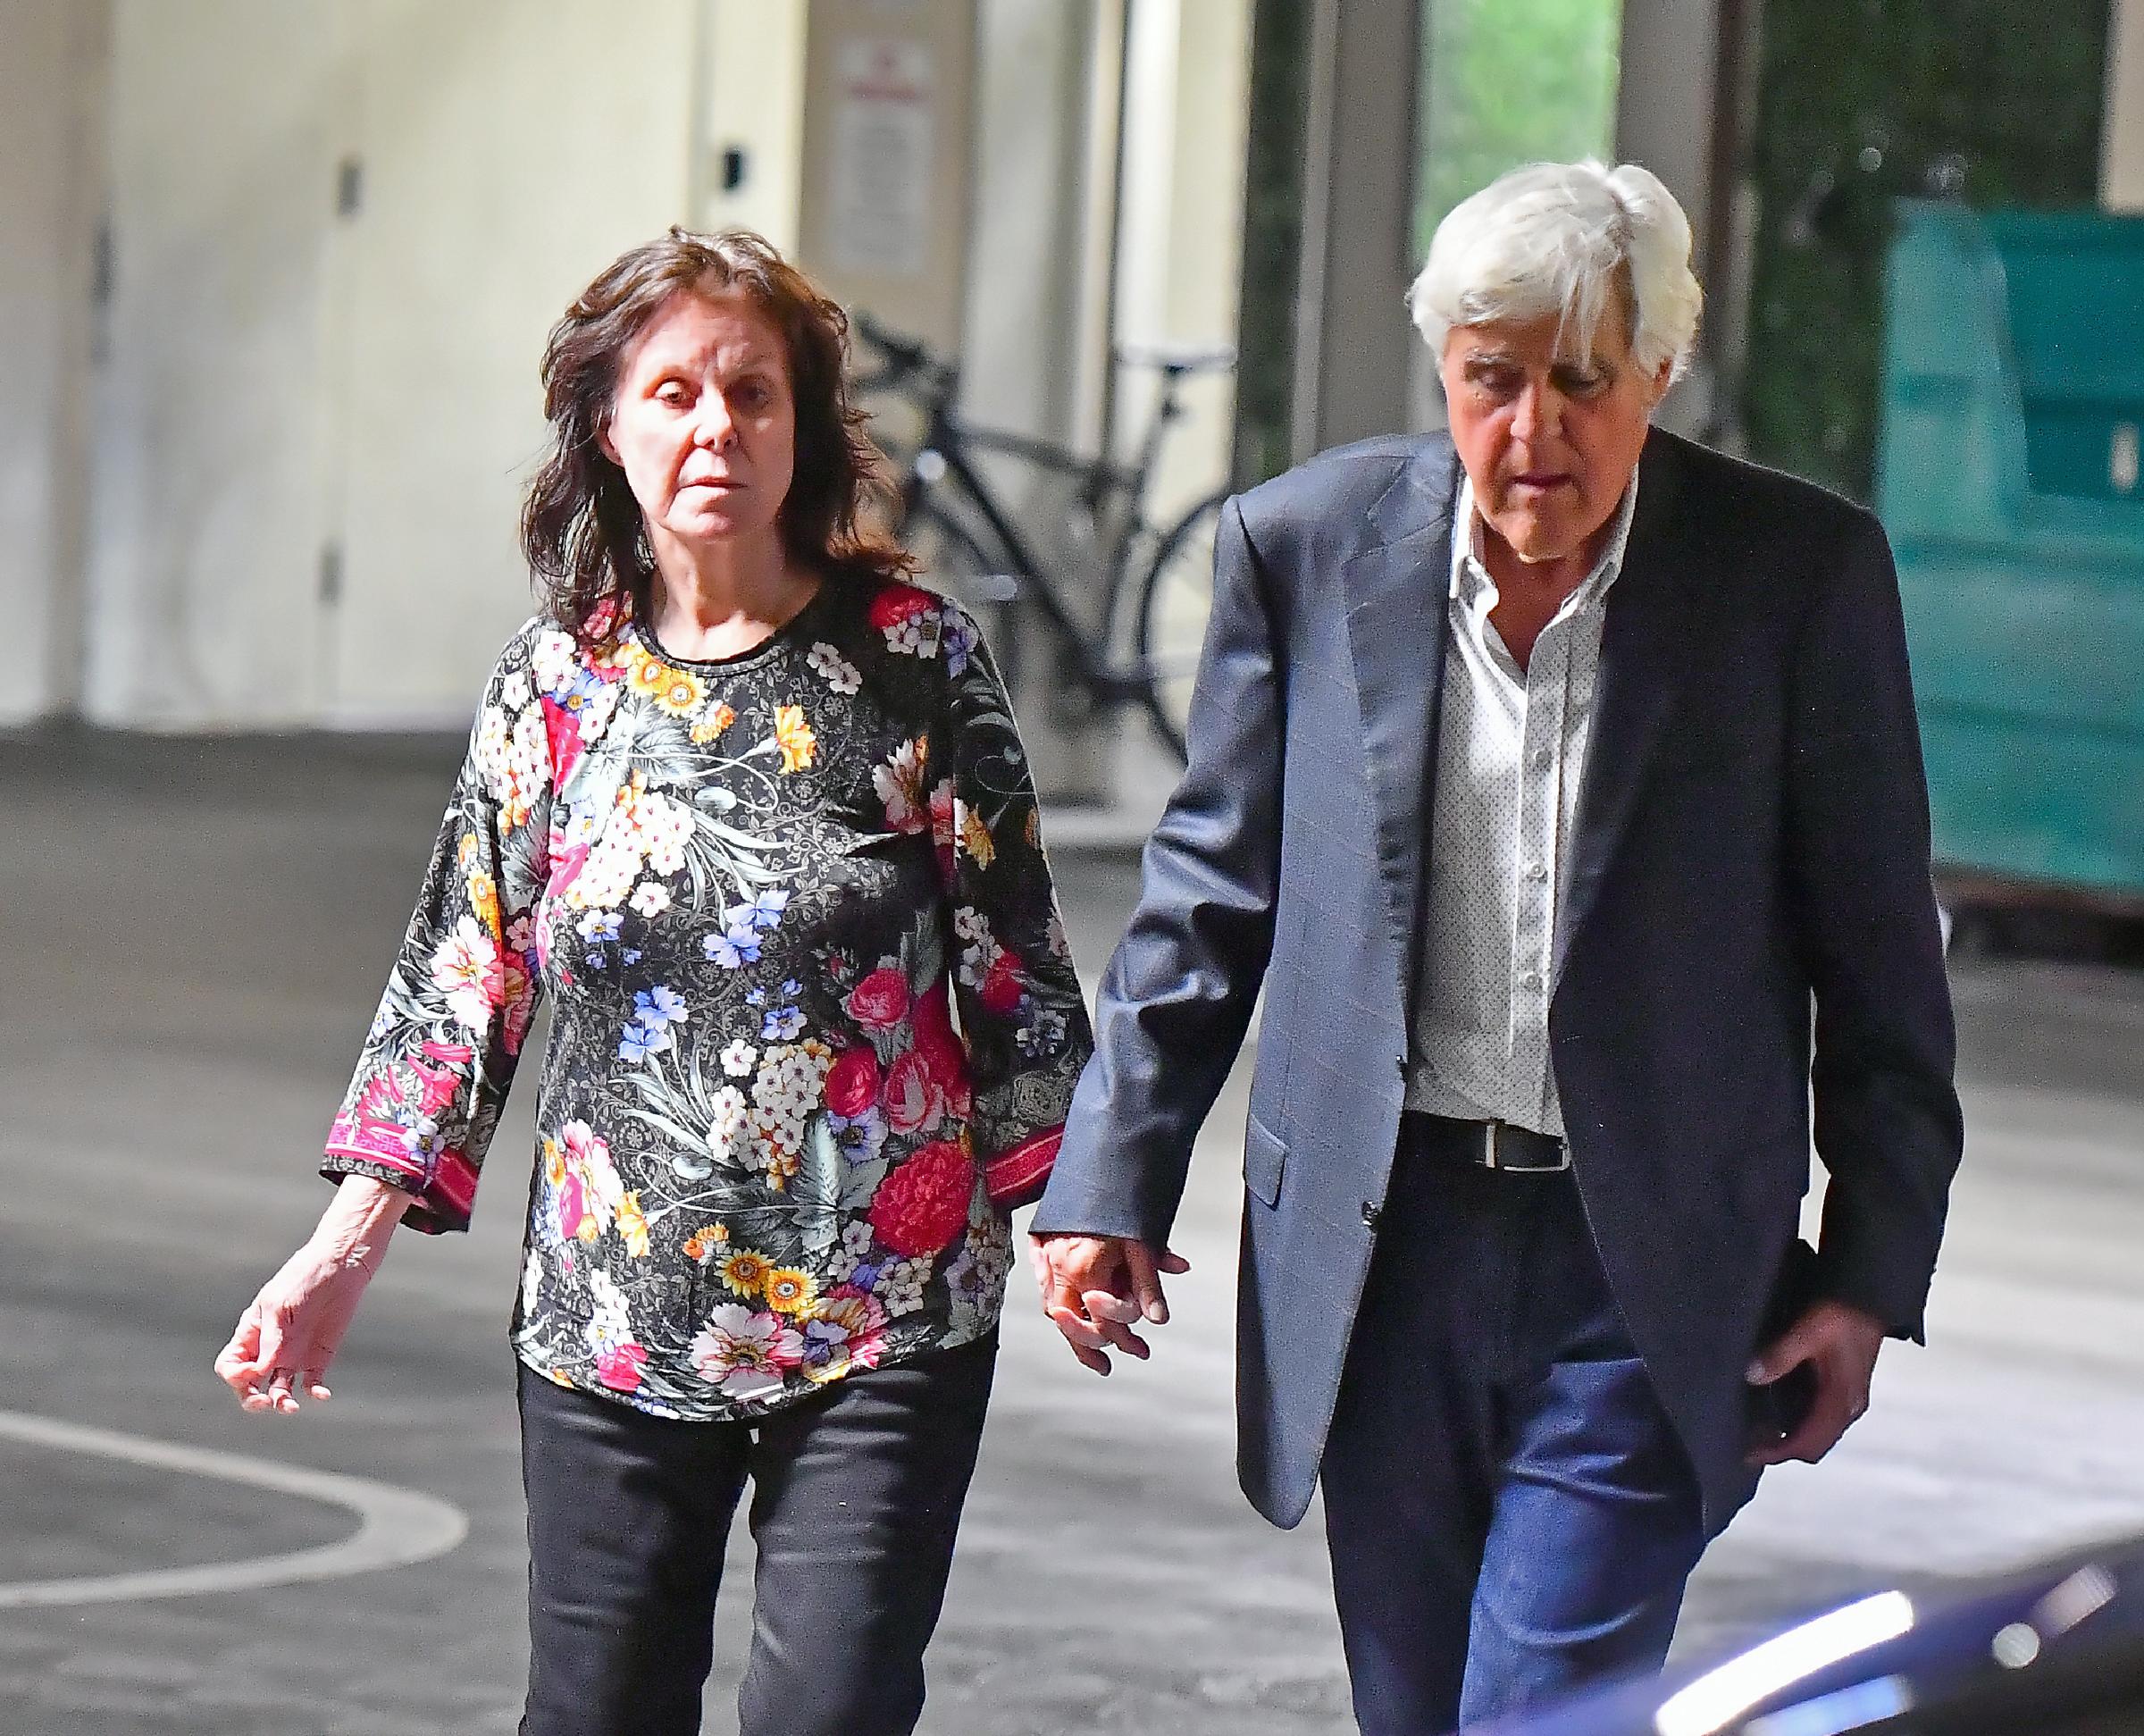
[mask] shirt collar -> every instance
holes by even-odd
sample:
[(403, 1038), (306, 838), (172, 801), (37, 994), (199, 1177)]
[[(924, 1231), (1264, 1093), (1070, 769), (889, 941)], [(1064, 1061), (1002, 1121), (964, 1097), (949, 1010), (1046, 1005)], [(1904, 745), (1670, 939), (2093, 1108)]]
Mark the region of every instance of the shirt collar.
[[(1454, 600), (1462, 597), (1470, 570), (1484, 586), (1492, 586), (1482, 560), (1482, 522), (1477, 510), (1471, 482), (1462, 469), (1462, 479), (1455, 512), (1455, 523), (1466, 526), (1466, 535), (1453, 537), (1449, 594)], [(1639, 477), (1635, 468), (1619, 507), (1610, 539), (1600, 558), (1576, 591), (1581, 607), (1597, 600), (1612, 583), (1623, 566), (1635, 515)]]

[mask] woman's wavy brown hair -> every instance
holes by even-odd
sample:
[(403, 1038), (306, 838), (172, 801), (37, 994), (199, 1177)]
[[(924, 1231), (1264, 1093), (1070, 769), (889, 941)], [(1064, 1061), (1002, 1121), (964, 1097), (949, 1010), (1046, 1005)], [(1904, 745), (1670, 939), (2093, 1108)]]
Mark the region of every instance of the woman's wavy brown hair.
[(523, 547), (551, 617), (590, 645), (611, 642), (626, 617), (646, 610), (655, 565), (641, 512), (623, 471), (601, 449), (626, 353), (664, 306), (678, 293), (742, 294), (783, 335), (795, 411), (795, 468), (777, 521), (790, 558), (831, 576), (893, 577), (914, 571), (915, 560), (871, 520), (874, 507), (891, 501), (885, 461), (866, 432), (867, 415), (854, 402), (846, 370), (849, 323), (845, 313), (759, 236), (743, 229), (701, 235), (674, 226), (666, 236), (621, 255), (580, 293), (550, 333), (540, 368), (552, 446), (526, 491), (520, 524)]

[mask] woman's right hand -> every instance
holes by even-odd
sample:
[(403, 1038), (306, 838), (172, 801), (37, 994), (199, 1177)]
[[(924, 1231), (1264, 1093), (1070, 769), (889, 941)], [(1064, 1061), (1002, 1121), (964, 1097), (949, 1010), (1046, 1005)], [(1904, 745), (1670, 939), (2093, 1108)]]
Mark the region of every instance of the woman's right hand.
[(216, 1371), (248, 1412), (291, 1414), (299, 1409), (299, 1393), (322, 1402), (331, 1396), (323, 1378), (411, 1196), (368, 1177), (347, 1177), (314, 1234), (264, 1287), (241, 1316), (235, 1333), (215, 1360)]

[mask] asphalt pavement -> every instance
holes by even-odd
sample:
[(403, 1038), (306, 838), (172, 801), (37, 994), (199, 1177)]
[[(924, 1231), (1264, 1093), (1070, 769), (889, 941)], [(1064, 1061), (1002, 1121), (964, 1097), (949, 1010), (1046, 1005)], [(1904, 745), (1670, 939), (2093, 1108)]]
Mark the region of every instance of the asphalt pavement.
[[(75, 731), (0, 742), (0, 1736), (441, 1736), (514, 1730), (524, 1665), (523, 1517), (507, 1346), (532, 1094), (523, 1094), (498, 1137), (471, 1236), (399, 1238), (336, 1368), (334, 1403), (288, 1422), (242, 1416), (208, 1366), (251, 1291), (302, 1237), (325, 1199), (313, 1161), (407, 912), (455, 759), (450, 743), (390, 739), (158, 740)], [(1700, 1571), (1678, 1645), (1696, 1654), (1877, 1584), (1928, 1588), (2144, 1522), (2144, 972), (2004, 958), (1956, 967), (1970, 1143), (1924, 1349), (1887, 1350), (1872, 1413), (1824, 1466), (1776, 1472)], [(1229, 1333), (1245, 1069), (1241, 1067), (1202, 1140), (1178, 1245), (1193, 1261), (1152, 1363), (1099, 1381), (1076, 1367), (1018, 1288), (991, 1426), (930, 1670), (934, 1736), (1302, 1736), (1349, 1727), (1319, 1526), (1275, 1532), (1234, 1489)], [(1135, 867), (1120, 851), (1059, 850), (1057, 866), (1074, 948), (1091, 983), (1135, 892)], [(750, 1539), (733, 1539), (706, 1728), (724, 1732), (748, 1632)]]

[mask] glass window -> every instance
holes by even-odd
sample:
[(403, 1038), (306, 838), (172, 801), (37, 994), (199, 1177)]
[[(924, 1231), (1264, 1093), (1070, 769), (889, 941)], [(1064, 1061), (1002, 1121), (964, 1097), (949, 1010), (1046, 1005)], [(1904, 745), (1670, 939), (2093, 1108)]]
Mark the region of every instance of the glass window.
[(1621, 0), (1423, 0), (1415, 221), (1416, 256), (1425, 255), (1436, 225), (1454, 205), (1499, 174), (1528, 161), (1611, 156), (1612, 151), (1621, 10)]

